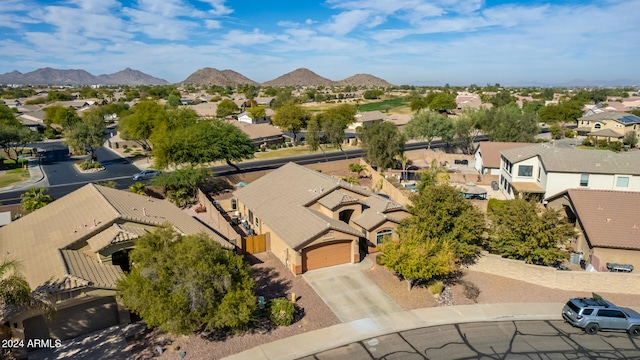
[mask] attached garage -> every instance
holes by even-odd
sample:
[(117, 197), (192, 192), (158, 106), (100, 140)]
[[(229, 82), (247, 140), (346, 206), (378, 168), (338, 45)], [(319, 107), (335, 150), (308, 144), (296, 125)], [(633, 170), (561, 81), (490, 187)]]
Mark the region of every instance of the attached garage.
[(302, 250), (303, 267), (303, 272), (307, 271), (351, 262), (352, 242), (351, 240), (347, 240), (321, 244), (304, 249)]
[(43, 316), (38, 316), (27, 319), (23, 322), (26, 340), (33, 339), (46, 339), (51, 338), (65, 340), (108, 327), (119, 324), (120, 320), (116, 300), (112, 297), (104, 297), (71, 307), (58, 310), (52, 323), (48, 324), (45, 320)]

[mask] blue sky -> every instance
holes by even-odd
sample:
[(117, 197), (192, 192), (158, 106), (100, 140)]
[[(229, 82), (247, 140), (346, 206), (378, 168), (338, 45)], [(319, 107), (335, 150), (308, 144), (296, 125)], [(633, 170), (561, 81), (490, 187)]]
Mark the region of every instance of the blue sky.
[(360, 73), (369, 73), (395, 84), (485, 84), (560, 83), (576, 79), (588, 80), (639, 79), (640, 0), (558, 0), (554, 1), (488, 0), (331, 0), (320, 1), (129, 0), (1, 0), (0, 5), (0, 74), (15, 70), (27, 72), (46, 66), (62, 69), (84, 69), (95, 75), (115, 72), (128, 67), (177, 83), (202, 67), (233, 70), (262, 83), (303, 66), (334, 81)]

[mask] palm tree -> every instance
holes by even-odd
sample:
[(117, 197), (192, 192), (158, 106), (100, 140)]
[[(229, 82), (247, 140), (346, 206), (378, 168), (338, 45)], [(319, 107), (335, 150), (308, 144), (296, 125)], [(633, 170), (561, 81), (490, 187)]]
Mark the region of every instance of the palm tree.
[(27, 308), (30, 309), (37, 309), (42, 310), (46, 317), (51, 320), (55, 312), (55, 308), (52, 303), (45, 299), (33, 294), (27, 281), (18, 271), (19, 264), (16, 260), (6, 259), (0, 262), (0, 320), (5, 321), (9, 319), (5, 318), (14, 311)]
[(45, 189), (32, 187), (21, 195), (21, 202), (23, 211), (34, 211), (45, 206), (50, 203), (54, 201), (53, 197), (51, 195), (45, 194)]

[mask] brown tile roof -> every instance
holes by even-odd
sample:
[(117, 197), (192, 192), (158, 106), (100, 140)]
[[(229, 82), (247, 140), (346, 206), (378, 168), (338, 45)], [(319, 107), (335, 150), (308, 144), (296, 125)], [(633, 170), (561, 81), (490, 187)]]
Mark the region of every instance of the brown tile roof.
[(602, 137), (617, 138), (622, 138), (624, 135), (617, 132), (611, 129), (605, 129), (597, 131), (593, 132), (591, 132), (587, 135), (594, 136)]
[(501, 151), (501, 155), (511, 162), (516, 163), (539, 155), (546, 170), (550, 172), (573, 173), (614, 174), (619, 174), (640, 175), (640, 152), (634, 152), (616, 153), (606, 150), (584, 150), (572, 148), (562, 148), (550, 146), (546, 144), (538, 144), (529, 146)]
[(386, 116), (382, 112), (375, 110), (376, 111), (371, 111), (361, 112), (355, 115), (355, 118), (356, 122), (365, 122), (383, 120)]
[(231, 123), (240, 129), (249, 136), (249, 138), (253, 140), (261, 138), (269, 138), (281, 136), (284, 134), (279, 129), (274, 126), (265, 123), (259, 124), (252, 124), (234, 120), (230, 120)]
[(500, 168), (500, 152), (504, 150), (521, 147), (531, 146), (531, 143), (507, 142), (480, 142), (478, 146), (482, 156), (482, 163), (485, 168)]
[(322, 201), (329, 205), (335, 205), (337, 201), (345, 199), (339, 195), (331, 195), (334, 191), (346, 193), (350, 192), (365, 196), (374, 196), (371, 192), (359, 186), (347, 183), (327, 175), (290, 162), (246, 186), (235, 191), (236, 198), (274, 231), (285, 242), (294, 249), (300, 249), (310, 241), (330, 228), (358, 236), (362, 236), (361, 232), (340, 221), (329, 218), (306, 207), (328, 196), (330, 197)]
[(76, 278), (81, 282), (84, 281), (86, 286), (99, 288), (114, 289), (116, 286), (116, 281), (122, 277), (123, 273), (119, 266), (108, 264), (102, 264), (98, 262), (85, 252), (80, 250), (63, 250), (59, 250), (64, 263), (67, 275)]
[[(90, 246), (93, 251), (107, 243), (118, 238), (113, 224), (131, 222), (149, 226), (159, 226), (166, 222), (171, 223), (176, 230), (184, 234), (192, 234), (204, 232), (227, 248), (234, 248), (227, 241), (167, 201), (152, 199), (125, 191), (113, 189), (92, 184), (88, 184), (42, 208), (0, 228), (0, 252), (9, 258), (17, 259), (22, 265), (22, 272), (33, 289), (44, 285), (48, 291), (55, 291), (70, 285), (69, 274), (59, 250), (77, 250)], [(104, 265), (98, 264), (97, 256), (91, 259), (100, 270)], [(98, 236), (103, 231), (108, 232), (102, 237)]]
[(640, 250), (640, 220), (637, 215), (637, 205), (640, 201), (640, 192), (630, 192), (607, 190), (569, 189), (567, 193), (570, 201), (589, 241), (593, 247), (605, 247)]
[(398, 223), (405, 217), (406, 211), (402, 211), (402, 214), (394, 214), (394, 211), (399, 210), (404, 210), (404, 206), (388, 200), (377, 195), (372, 195), (360, 201), (366, 206), (362, 214), (353, 219), (353, 222), (365, 229), (369, 231), (385, 221), (389, 220)]

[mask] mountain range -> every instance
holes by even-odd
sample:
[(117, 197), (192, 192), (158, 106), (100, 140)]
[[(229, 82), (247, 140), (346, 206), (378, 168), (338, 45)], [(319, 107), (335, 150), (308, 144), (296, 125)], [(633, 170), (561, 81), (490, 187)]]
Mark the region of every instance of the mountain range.
[(0, 75), (0, 83), (5, 84), (22, 84), (45, 85), (126, 85), (134, 86), (139, 85), (165, 85), (170, 83), (165, 80), (151, 76), (139, 71), (128, 68), (112, 74), (93, 75), (84, 70), (76, 69), (63, 70), (46, 67), (30, 72), (24, 74), (18, 71), (14, 71)]
[[(306, 68), (300, 68), (269, 81), (262, 83), (257, 82), (233, 70), (220, 70), (213, 68), (208, 67), (199, 69), (177, 84), (182, 85), (188, 84), (209, 86), (213, 85), (224, 86), (251, 85), (260, 85), (277, 87), (292, 86), (344, 86), (349, 85), (357, 87), (389, 87), (393, 85), (383, 79), (367, 74), (358, 74), (339, 81), (334, 81), (323, 77)], [(115, 73), (95, 76), (82, 69), (59, 70), (48, 67), (25, 73), (14, 71), (0, 75), (0, 84), (65, 85), (128, 85), (132, 86), (139, 85), (165, 85), (170, 83), (165, 80), (151, 76), (137, 70), (127, 68)]]

